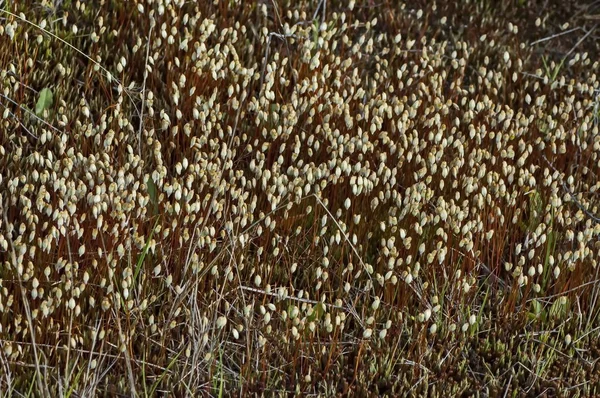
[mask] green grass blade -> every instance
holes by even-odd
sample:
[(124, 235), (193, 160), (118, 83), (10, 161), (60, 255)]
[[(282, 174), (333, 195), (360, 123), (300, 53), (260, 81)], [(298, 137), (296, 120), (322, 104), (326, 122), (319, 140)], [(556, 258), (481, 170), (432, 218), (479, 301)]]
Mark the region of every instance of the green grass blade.
[(139, 257), (137, 262), (136, 267), (134, 274), (134, 283), (138, 281), (137, 280), (139, 274), (141, 270), (142, 265), (147, 254), (149, 249), (150, 244), (153, 238), (154, 233), (157, 227), (159, 219), (157, 219), (151, 231), (150, 235), (146, 241), (145, 245), (142, 252)]
[(176, 361), (182, 353), (184, 351), (180, 351), (170, 362), (167, 367), (157, 380), (155, 382), (152, 386), (150, 392), (149, 396), (155, 396), (155, 392), (159, 385), (166, 375), (168, 371), (172, 368)]

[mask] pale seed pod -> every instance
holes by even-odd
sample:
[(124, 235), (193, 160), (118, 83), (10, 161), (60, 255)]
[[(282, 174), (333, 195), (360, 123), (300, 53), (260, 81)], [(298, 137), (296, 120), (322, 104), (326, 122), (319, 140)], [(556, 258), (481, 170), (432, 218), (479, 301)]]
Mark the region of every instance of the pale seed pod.
[(469, 318), (469, 323), (470, 325), (474, 325), (476, 323), (477, 319), (475, 315), (473, 314), (471, 314)]
[(217, 318), (216, 325), (218, 329), (222, 329), (227, 323), (227, 321), (226, 317), (222, 316), (221, 316)]

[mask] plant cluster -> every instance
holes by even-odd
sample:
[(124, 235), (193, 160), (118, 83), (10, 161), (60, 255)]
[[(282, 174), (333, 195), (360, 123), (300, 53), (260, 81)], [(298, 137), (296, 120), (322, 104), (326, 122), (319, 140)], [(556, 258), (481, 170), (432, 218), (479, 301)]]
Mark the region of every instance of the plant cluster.
[(581, 26), (574, 31), (559, 11), (531, 2), (458, 1), (454, 2), (332, 1), (151, 0), (80, 2), (22, 1), (0, 5), (0, 393), (47, 396), (174, 395), (324, 395), (505, 396), (599, 394), (598, 344), (600, 223), (598, 46), (585, 8), (571, 19)]

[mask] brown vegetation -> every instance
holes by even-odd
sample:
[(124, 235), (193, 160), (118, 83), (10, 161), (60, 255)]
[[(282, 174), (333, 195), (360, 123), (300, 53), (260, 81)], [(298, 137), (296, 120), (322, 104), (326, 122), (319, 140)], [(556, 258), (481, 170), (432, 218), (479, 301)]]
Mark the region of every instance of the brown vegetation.
[(512, 1), (400, 2), (392, 1), (180, 1), (22, 1), (0, 3), (0, 338), (0, 393), (4, 396), (142, 396), (319, 395), (396, 396), (586, 396), (600, 394), (598, 273), (600, 221), (597, 194), (600, 155), (597, 18), (600, 7), (572, 2)]

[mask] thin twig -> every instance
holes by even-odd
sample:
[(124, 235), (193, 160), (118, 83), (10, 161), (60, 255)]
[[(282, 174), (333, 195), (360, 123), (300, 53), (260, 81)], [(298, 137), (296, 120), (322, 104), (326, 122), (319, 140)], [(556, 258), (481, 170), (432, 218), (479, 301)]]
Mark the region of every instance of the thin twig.
[(319, 301), (302, 298), (286, 295), (282, 295), (280, 294), (246, 286), (240, 285), (239, 287), (241, 290), (248, 291), (255, 293), (259, 293), (265, 295), (276, 297), (283, 300), (292, 300), (304, 303), (316, 305), (321, 304), (327, 307), (333, 308), (346, 311), (346, 308), (340, 306)]
[(9, 110), (8, 109), (4, 104), (0, 104), (1, 105), (6, 109), (8, 110), (8, 112), (19, 124), (27, 133), (28, 135), (37, 140), (39, 138), (33, 134), (16, 116), (16, 115)]
[[(349, 244), (352, 250), (357, 257), (367, 274), (372, 283), (372, 278), (370, 274), (366, 265), (357, 251), (354, 244), (350, 241), (349, 237), (342, 229), (340, 225), (337, 221), (333, 216), (333, 215), (317, 195), (313, 194), (315, 198), (322, 207), (333, 221), (340, 232), (343, 236), (345, 241)], [(371, 287), (373, 290), (373, 282)]]
[(513, 374), (511, 374), (508, 383), (506, 385), (505, 391), (503, 397), (504, 398), (506, 398), (508, 394), (510, 385), (511, 385), (512, 380), (513, 376)]
[(312, 19), (313, 21), (317, 19), (316, 18), (320, 9), (322, 8), (321, 19), (321, 23), (323, 23), (325, 22), (326, 14), (327, 0), (320, 0), (316, 8)]
[[(600, 218), (596, 216), (587, 210), (576, 198), (573, 192), (569, 190), (564, 181), (562, 181), (562, 185), (564, 190), (568, 194), (571, 201), (576, 204), (579, 209), (583, 212), (593, 221), (600, 224)], [(548, 160), (544, 154), (542, 157), (551, 168), (557, 173), (561, 174)]]
[(581, 29), (580, 27), (576, 27), (569, 30), (552, 35), (535, 41), (530, 44), (530, 46), (533, 46), (540, 43), (551, 40), (558, 37)]
[(0, 96), (13, 104), (19, 107), (19, 108), (27, 113), (35, 119), (49, 127), (59, 133), (62, 133), (62, 131), (52, 125), (36, 115), (35, 113), (8, 97), (0, 93)]
[(564, 57), (563, 59), (568, 57), (587, 37), (597, 28), (598, 24), (596, 24), (578, 41)]

